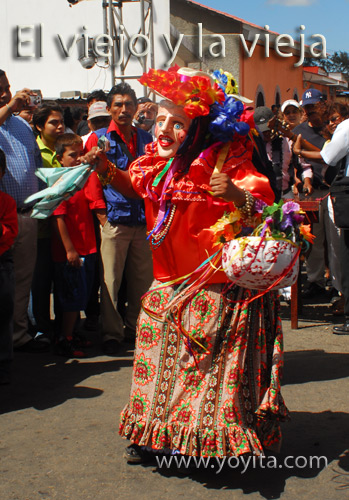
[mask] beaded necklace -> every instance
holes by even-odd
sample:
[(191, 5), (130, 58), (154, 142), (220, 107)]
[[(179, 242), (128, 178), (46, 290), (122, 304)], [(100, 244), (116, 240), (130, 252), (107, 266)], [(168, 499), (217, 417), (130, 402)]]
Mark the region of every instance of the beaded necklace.
[(149, 233), (148, 238), (150, 239), (150, 243), (153, 249), (157, 248), (161, 245), (167, 234), (169, 230), (173, 220), (176, 209), (176, 205), (170, 205), (163, 220), (160, 230), (155, 234), (155, 231), (154, 231), (158, 224), (158, 216), (155, 222), (154, 226), (151, 232)]

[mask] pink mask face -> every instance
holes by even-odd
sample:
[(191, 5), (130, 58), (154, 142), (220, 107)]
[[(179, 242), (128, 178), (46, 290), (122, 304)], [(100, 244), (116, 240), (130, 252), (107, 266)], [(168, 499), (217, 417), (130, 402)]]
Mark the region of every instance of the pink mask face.
[(166, 158), (171, 158), (176, 154), (180, 146), (184, 141), (187, 135), (188, 130), (192, 120), (186, 115), (182, 107), (177, 106), (167, 101), (161, 103), (158, 112), (156, 123), (155, 134), (157, 139), (159, 156)]

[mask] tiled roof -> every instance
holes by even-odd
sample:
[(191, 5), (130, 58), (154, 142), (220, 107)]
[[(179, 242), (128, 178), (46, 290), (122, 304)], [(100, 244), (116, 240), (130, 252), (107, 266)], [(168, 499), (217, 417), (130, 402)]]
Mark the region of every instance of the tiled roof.
[[(199, 3), (192, 0), (183, 0), (187, 2), (185, 3), (191, 4), (199, 8), (210, 11), (213, 13), (229, 18), (242, 23), (243, 24), (256, 28), (264, 30), (264, 27), (249, 22), (243, 19), (224, 12), (220, 11)], [(268, 32), (278, 35), (279, 33), (268, 30)]]

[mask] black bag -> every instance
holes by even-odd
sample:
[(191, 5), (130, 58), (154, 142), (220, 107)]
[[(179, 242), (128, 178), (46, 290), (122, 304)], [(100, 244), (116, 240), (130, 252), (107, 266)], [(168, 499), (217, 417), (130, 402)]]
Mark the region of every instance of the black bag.
[(344, 157), (341, 162), (340, 168), (338, 173), (335, 178), (330, 187), (330, 196), (332, 201), (334, 214), (335, 223), (338, 228), (345, 229), (349, 229), (349, 177), (345, 176), (346, 161), (346, 157)]

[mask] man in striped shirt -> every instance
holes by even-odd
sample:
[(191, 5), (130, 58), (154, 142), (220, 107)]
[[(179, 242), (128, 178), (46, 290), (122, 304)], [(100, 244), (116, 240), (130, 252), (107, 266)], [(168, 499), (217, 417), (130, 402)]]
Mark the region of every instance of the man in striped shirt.
[(47, 350), (49, 344), (33, 339), (28, 332), (28, 325), (27, 312), (31, 286), (36, 257), (37, 231), (37, 221), (31, 218), (31, 208), (23, 204), (26, 198), (39, 190), (38, 179), (35, 175), (35, 170), (42, 165), (41, 155), (31, 128), (22, 118), (13, 115), (30, 103), (31, 90), (25, 89), (18, 92), (12, 97), (10, 85), (5, 72), (0, 69), (0, 147), (5, 153), (7, 160), (7, 173), (0, 183), (0, 189), (14, 198), (17, 206), (18, 224), (18, 234), (14, 246), (15, 294), (13, 338), (14, 350), (37, 352)]

